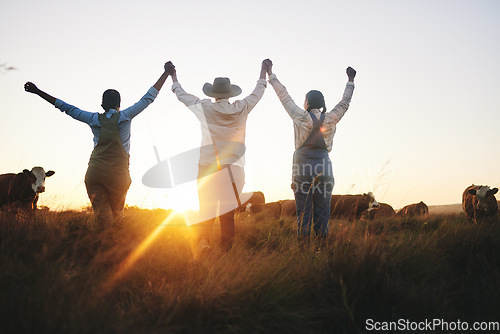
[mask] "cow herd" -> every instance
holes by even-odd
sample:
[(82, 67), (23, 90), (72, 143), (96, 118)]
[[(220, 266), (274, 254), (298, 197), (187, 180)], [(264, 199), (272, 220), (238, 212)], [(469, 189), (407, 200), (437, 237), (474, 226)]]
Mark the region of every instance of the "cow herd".
[[(388, 217), (404, 217), (425, 216), (429, 214), (428, 206), (423, 202), (407, 205), (396, 212), (389, 204), (377, 202), (373, 194), (369, 193), (354, 195), (332, 195), (330, 204), (330, 219), (345, 219), (351, 221), (362, 219), (370, 220)], [(19, 173), (0, 174), (0, 209), (4, 210), (12, 207), (23, 210), (32, 211), (36, 210), (39, 194), (45, 191), (45, 178), (52, 176), (55, 172), (50, 170), (46, 172), (42, 167), (34, 167), (30, 170), (26, 169)], [(499, 213), (498, 203), (494, 195), (498, 192), (498, 188), (491, 188), (487, 186), (471, 185), (464, 190), (462, 197), (462, 208), (467, 218), (476, 223), (498, 217)], [(237, 211), (248, 211), (251, 215), (262, 214), (272, 218), (291, 217), (296, 217), (296, 205), (295, 200), (283, 200), (266, 203), (264, 194), (259, 191), (241, 197), (249, 198)]]
[[(373, 194), (369, 193), (354, 195), (332, 195), (330, 209), (330, 219), (345, 219), (351, 221), (363, 219), (370, 220), (384, 218), (397, 217), (406, 218), (420, 216), (426, 216), (430, 213), (428, 207), (423, 201), (405, 206), (396, 212), (390, 204), (377, 202)], [(491, 218), (497, 219), (499, 215), (498, 203), (494, 195), (498, 192), (498, 188), (491, 188), (488, 186), (482, 186), (472, 185), (467, 187), (463, 194), (462, 207), (465, 214), (468, 219), (476, 223), (488, 220)], [(261, 192), (254, 192), (248, 201), (243, 204), (241, 211), (246, 210), (252, 215), (261, 214), (274, 218), (291, 217), (296, 217), (296, 204), (294, 200), (282, 200), (274, 202), (266, 203), (264, 194)]]
[[(349, 194), (343, 195), (332, 195), (330, 203), (330, 219), (345, 219), (352, 222), (353, 221), (363, 219), (372, 220), (376, 218), (380, 218), (397, 216), (406, 217), (428, 215), (428, 207), (422, 202), (406, 206), (397, 212), (389, 204), (377, 202), (373, 193), (368, 193), (353, 195)], [(288, 217), (296, 217), (296, 204), (295, 200), (280, 200), (275, 202), (265, 203), (265, 195), (261, 192), (254, 192), (251, 196), (247, 195), (250, 199), (243, 204), (241, 211), (246, 210), (252, 215), (261, 214), (275, 218)]]

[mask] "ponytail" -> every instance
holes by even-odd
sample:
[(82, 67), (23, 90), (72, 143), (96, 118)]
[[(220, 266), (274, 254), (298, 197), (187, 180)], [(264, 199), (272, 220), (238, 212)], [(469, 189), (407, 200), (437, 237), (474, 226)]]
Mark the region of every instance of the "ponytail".
[(319, 91), (315, 90), (311, 90), (306, 94), (306, 98), (308, 102), (308, 107), (307, 111), (309, 112), (313, 109), (322, 109), (321, 112), (324, 113), (327, 111), (326, 106), (323, 94)]

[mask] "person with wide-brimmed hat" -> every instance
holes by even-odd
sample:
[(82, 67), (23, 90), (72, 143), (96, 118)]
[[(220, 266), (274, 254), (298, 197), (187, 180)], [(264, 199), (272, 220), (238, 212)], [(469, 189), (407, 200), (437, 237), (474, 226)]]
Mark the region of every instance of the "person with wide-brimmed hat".
[(184, 91), (178, 81), (175, 68), (172, 74), (173, 85), (172, 90), (180, 101), (190, 109), (200, 121), (202, 134), (198, 175), (198, 191), (200, 210), (198, 219), (195, 223), (198, 239), (198, 248), (209, 248), (211, 236), (211, 228), (218, 215), (221, 228), (221, 247), (228, 251), (231, 247), (235, 232), (234, 214), (235, 210), (241, 203), (239, 198), (244, 184), (244, 168), (245, 132), (247, 116), (260, 100), (267, 86), (266, 75), (270, 61), (264, 60), (261, 67), (260, 77), (253, 92), (243, 99), (230, 102), (228, 99), (242, 94), (241, 88), (231, 83), (229, 78), (221, 77), (215, 78), (212, 84), (206, 83), (203, 87), (203, 91), (206, 95), (215, 99), (201, 99)]

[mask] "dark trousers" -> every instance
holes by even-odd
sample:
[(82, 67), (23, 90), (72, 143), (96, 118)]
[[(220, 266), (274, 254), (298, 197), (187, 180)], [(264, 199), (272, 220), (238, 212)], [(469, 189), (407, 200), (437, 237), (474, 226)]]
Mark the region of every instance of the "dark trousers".
[[(233, 184), (229, 175), (228, 167), (223, 165), (221, 171), (214, 171), (214, 166), (206, 166), (200, 165), (197, 183), (200, 209), (200, 215), (199, 222), (196, 227), (199, 239), (207, 239), (210, 243), (211, 239), (211, 230), (217, 216), (219, 218), (221, 233), (221, 245), (223, 249), (230, 249), (235, 235), (235, 226), (234, 213), (238, 205)], [(238, 196), (241, 192), (244, 184), (244, 171), (242, 167), (230, 166)]]

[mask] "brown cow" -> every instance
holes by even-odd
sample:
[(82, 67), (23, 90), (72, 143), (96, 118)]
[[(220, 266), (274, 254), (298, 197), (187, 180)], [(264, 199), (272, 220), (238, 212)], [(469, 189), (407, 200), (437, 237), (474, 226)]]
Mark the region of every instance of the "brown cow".
[(421, 202), (405, 206), (398, 211), (396, 215), (400, 217), (405, 217), (422, 216), (426, 216), (429, 214), (429, 210), (427, 205), (422, 201)]
[(330, 212), (330, 218), (341, 219), (348, 219), (349, 221), (353, 221), (361, 218), (362, 214), (366, 211), (378, 206), (379, 204), (371, 192), (368, 193), (355, 195), (332, 195), (331, 201)]
[(39, 194), (45, 191), (45, 178), (51, 176), (56, 172), (52, 171), (45, 172), (42, 167), (33, 167), (32, 170), (24, 169), (23, 172), (17, 174), (13, 173), (4, 174), (0, 175), (0, 208), (12, 206), (20, 209), (31, 210), (36, 210)]
[[(332, 195), (330, 210), (330, 218), (343, 218), (348, 219), (351, 221), (361, 218), (363, 212), (379, 205), (371, 192), (360, 195)], [(296, 205), (295, 200), (282, 200), (282, 216), (296, 216)]]
[(239, 212), (246, 211), (248, 208), (250, 204), (261, 204), (265, 203), (265, 198), (264, 194), (260, 191), (256, 191), (258, 192), (242, 193), (240, 195), (241, 207), (237, 208), (236, 211)]
[(281, 217), (282, 213), (282, 204), (280, 200), (276, 202), (264, 203), (252, 204), (249, 206), (249, 210), (252, 215), (262, 213), (269, 217), (276, 218), (276, 219)]
[(362, 218), (369, 220), (372, 220), (380, 218), (385, 218), (392, 217), (396, 215), (395, 211), (392, 207), (391, 205), (384, 203), (379, 203), (379, 207), (374, 207), (373, 209), (368, 211), (368, 210), (363, 213)]
[(281, 202), (282, 206), (282, 216), (291, 217), (295, 217), (297, 216), (296, 209), (296, 204), (295, 200), (282, 200), (278, 201)]
[(472, 185), (467, 187), (463, 193), (462, 200), (462, 207), (468, 219), (477, 222), (483, 221), (491, 217), (498, 216), (499, 211), (497, 202), (494, 195), (498, 192), (498, 188), (489, 189), (491, 188), (488, 186), (482, 186)]

